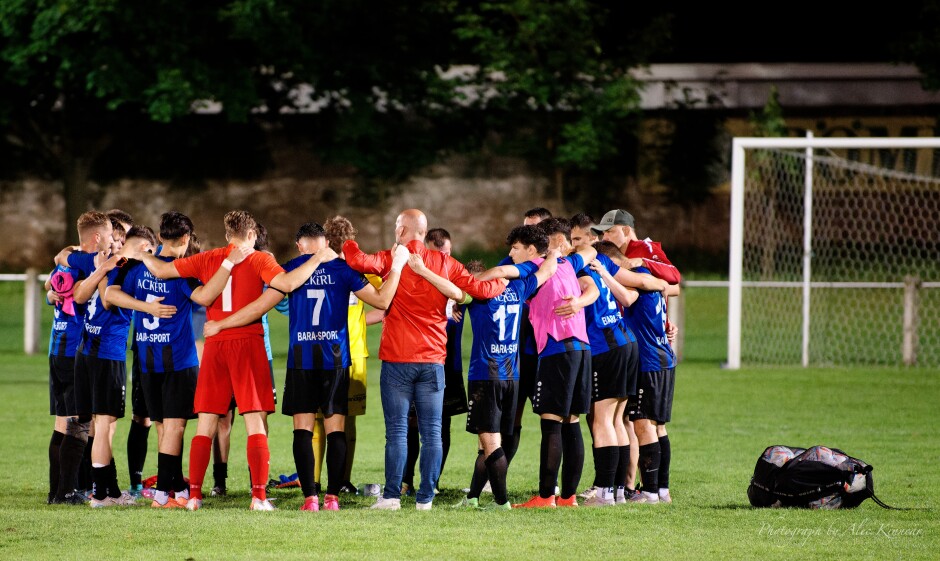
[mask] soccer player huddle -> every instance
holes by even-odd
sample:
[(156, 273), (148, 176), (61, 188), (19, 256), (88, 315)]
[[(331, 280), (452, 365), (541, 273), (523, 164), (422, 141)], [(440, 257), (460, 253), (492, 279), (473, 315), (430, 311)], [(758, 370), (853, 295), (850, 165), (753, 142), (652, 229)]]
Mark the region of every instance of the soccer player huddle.
[[(466, 430), (478, 436), (478, 451), (467, 495), (456, 507), (481, 508), (480, 495), (492, 491), (491, 509), (529, 508), (671, 502), (668, 483), (671, 452), (666, 427), (671, 418), (676, 360), (670, 342), (676, 333), (666, 320), (666, 297), (678, 293), (679, 274), (657, 242), (637, 238), (631, 213), (613, 209), (597, 222), (583, 213), (563, 220), (538, 207), (507, 235), (508, 257), (488, 270), (479, 261), (463, 264), (450, 256), (450, 235), (440, 227), (429, 233), (426, 215), (416, 208), (403, 211), (396, 219), (394, 247), (369, 254), (359, 248), (352, 223), (340, 216), (300, 226), (295, 239), (298, 256), (280, 265), (266, 247), (266, 229), (247, 212), (236, 210), (224, 215), (226, 246), (201, 252), (192, 220), (178, 212), (163, 213), (158, 234), (120, 210), (86, 212), (77, 220), (79, 244), (59, 252), (47, 284), (47, 300), (55, 308), (50, 347), (50, 411), (56, 421), (49, 447), (49, 504), (89, 504), (94, 508), (136, 505), (145, 492), (141, 480), (150, 424), (158, 429), (158, 458), (155, 488), (146, 492), (152, 507), (197, 510), (203, 506), (203, 481), (214, 453), (215, 495), (225, 494), (225, 464), (218, 460), (233, 408), (244, 418), (253, 510), (275, 510), (267, 495), (270, 456), (267, 415), (275, 411), (276, 399), (266, 314), (274, 308), (289, 316), (289, 346), (281, 411), (293, 419), (292, 448), (305, 511), (340, 510), (340, 493), (356, 491), (349, 478), (356, 443), (355, 417), (365, 413), (365, 325), (380, 322), (381, 398), (386, 432), (384, 489), (371, 509), (398, 510), (404, 493), (415, 493), (417, 510), (431, 510), (449, 443), (450, 416), (467, 410)], [(540, 419), (541, 440), (538, 494), (522, 504), (509, 505), (506, 475), (518, 448), (526, 399)], [(131, 382), (133, 417), (127, 448), (130, 490), (120, 488), (112, 445), (115, 423), (125, 415), (127, 341), (132, 345)], [(591, 438), (596, 479), (578, 496), (585, 454), (580, 417), (586, 415)], [(464, 393), (460, 343), (464, 318), (469, 318), (473, 341)], [(183, 477), (184, 430), (193, 418), (197, 428), (189, 446), (189, 479)], [(205, 306), (204, 347), (199, 353), (192, 312)], [(419, 455), (420, 484), (415, 490), (409, 474)], [(321, 504), (319, 475), (325, 462), (328, 480)]]

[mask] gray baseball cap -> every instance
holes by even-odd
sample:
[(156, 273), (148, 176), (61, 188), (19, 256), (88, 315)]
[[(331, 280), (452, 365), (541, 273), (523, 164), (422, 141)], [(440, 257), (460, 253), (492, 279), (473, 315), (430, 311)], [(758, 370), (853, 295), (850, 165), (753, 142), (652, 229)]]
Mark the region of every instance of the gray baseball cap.
[(608, 211), (596, 225), (592, 226), (592, 230), (603, 232), (608, 230), (613, 226), (617, 225), (634, 227), (635, 223), (633, 215), (626, 211), (621, 209), (617, 209)]

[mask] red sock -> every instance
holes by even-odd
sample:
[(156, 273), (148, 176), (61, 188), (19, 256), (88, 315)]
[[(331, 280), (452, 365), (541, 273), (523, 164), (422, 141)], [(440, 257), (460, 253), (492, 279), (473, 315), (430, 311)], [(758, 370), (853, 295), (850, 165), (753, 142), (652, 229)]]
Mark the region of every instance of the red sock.
[(252, 497), (262, 500), (266, 500), (266, 486), (269, 476), (269, 467), (270, 453), (267, 438), (265, 434), (254, 434), (247, 437), (247, 460), (251, 474), (252, 492)]
[(212, 448), (212, 439), (207, 436), (197, 435), (191, 440), (189, 472), (190, 498), (202, 499), (202, 485), (209, 462)]

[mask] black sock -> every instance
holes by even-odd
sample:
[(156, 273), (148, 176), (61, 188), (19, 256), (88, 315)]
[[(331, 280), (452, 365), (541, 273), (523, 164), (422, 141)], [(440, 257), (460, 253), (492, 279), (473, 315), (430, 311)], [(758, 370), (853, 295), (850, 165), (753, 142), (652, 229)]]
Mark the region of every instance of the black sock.
[(510, 465), (519, 447), (522, 427), (517, 425), (513, 430), (513, 434), (507, 438), (503, 438), (503, 448), (507, 459), (507, 463)]
[(213, 465), (213, 475), (215, 486), (222, 490), (226, 490), (227, 470), (227, 462), (215, 462)]
[(127, 450), (128, 467), (130, 480), (130, 485), (132, 488), (142, 484), (142, 474), (148, 450), (148, 439), (150, 428), (140, 423), (132, 421), (129, 430), (126, 448)]
[(107, 491), (108, 495), (114, 498), (119, 498), (122, 494), (118, 480), (116, 466), (116, 465), (112, 456), (111, 463), (106, 467), (108, 474), (108, 487)]
[(451, 419), (448, 415), (443, 415), (442, 418), (441, 430), (442, 444), (442, 456), (440, 474), (443, 473), (445, 464), (448, 456), (451, 442)]
[(49, 499), (55, 498), (58, 494), (58, 488), (61, 470), (60, 451), (62, 442), (65, 436), (63, 433), (53, 430), (50, 441), (48, 450), (49, 464), (49, 491), (48, 495)]
[(405, 467), (401, 483), (409, 485), (410, 489), (414, 489), (414, 477), (416, 464), (418, 460), (420, 449), (419, 432), (417, 427), (412, 427), (409, 422), (407, 437), (407, 450)]
[(189, 484), (185, 479), (183, 473), (183, 463), (182, 448), (181, 450), (181, 454), (172, 456), (173, 460), (173, 471), (174, 475), (172, 481), (172, 490), (177, 494), (189, 490)]
[(474, 463), (474, 467), (469, 490), (467, 494), (467, 499), (479, 498), (488, 479), (487, 471), (483, 456), (484, 452), (483, 450), (478, 450), (478, 454)]
[(309, 497), (315, 495), (314, 466), (314, 456), (312, 446), (313, 435), (312, 431), (300, 429), (295, 429), (293, 440), (293, 454), (296, 468), (304, 497)]
[(326, 435), (327, 439), (326, 460), (326, 465), (328, 472), (328, 482), (326, 494), (337, 495), (340, 488), (344, 485), (345, 466), (347, 450), (346, 433), (343, 431), (335, 431)]
[(659, 485), (659, 481), (658, 477), (661, 460), (661, 454), (659, 441), (639, 446), (639, 459), (638, 464), (643, 492), (658, 493)]
[(618, 459), (614, 479), (616, 487), (621, 487), (633, 489), (633, 482), (629, 482), (629, 486), (626, 481), (630, 462), (629, 453), (630, 455), (629, 446), (630, 445), (617, 447), (618, 455), (617, 453)]
[(594, 448), (595, 466), (596, 475), (595, 480), (595, 485), (600, 488), (611, 489), (615, 486), (615, 474), (618, 466), (619, 450), (617, 446), (606, 446), (608, 447)]
[(157, 483), (156, 490), (169, 493), (172, 489), (175, 477), (175, 466), (174, 457), (168, 454), (158, 453)]
[(94, 499), (99, 500), (105, 500), (108, 496), (107, 490), (109, 477), (109, 466), (105, 466), (103, 467), (92, 467), (91, 472), (93, 495)]
[(486, 472), (491, 483), (491, 487), (494, 495), (495, 502), (500, 505), (504, 504), (508, 501), (506, 483), (506, 479), (508, 464), (506, 460), (505, 454), (502, 448), (497, 448), (485, 459)]
[(84, 490), (91, 490), (93, 486), (93, 482), (91, 462), (91, 451), (93, 447), (95, 436), (89, 436), (85, 447), (83, 453), (78, 473), (78, 488)]
[(561, 432), (563, 450), (562, 479), (560, 493), (561, 498), (566, 499), (576, 494), (578, 485), (582, 474), (584, 461), (584, 445), (580, 423), (564, 423)]
[[(57, 498), (62, 499), (65, 495), (74, 491), (79, 486), (79, 473), (84, 455), (88, 438), (88, 424), (81, 423), (76, 419), (69, 418), (67, 428), (67, 432), (62, 441), (59, 454), (60, 464), (60, 469)], [(83, 490), (88, 488), (82, 486)]]
[(542, 418), (541, 423), (541, 430), (542, 434), (540, 456), (539, 487), (539, 494), (541, 498), (548, 498), (554, 496), (554, 490), (562, 457), (562, 422)]
[(658, 481), (659, 479), (659, 488), (664, 488), (668, 489), (669, 485), (669, 474), (671, 458), (671, 447), (668, 435), (666, 435), (659, 438), (659, 442), (661, 453), (660, 467)]

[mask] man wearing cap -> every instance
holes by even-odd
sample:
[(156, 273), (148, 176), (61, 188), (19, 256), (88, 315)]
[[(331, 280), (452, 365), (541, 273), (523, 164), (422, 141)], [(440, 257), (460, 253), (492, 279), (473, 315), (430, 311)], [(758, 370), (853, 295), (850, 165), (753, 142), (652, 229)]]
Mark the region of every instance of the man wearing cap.
[(665, 425), (670, 420), (675, 379), (676, 358), (664, 335), (669, 329), (666, 311), (666, 297), (678, 294), (678, 284), (681, 279), (679, 271), (667, 258), (659, 242), (654, 242), (648, 238), (641, 241), (636, 237), (634, 216), (625, 210), (615, 209), (606, 213), (592, 229), (617, 246), (627, 259), (625, 266), (637, 272), (647, 272), (674, 285), (664, 294), (647, 293), (651, 298), (641, 298), (636, 307), (632, 306), (626, 310), (625, 319), (637, 336), (640, 350), (640, 372), (637, 395), (630, 398), (627, 407), (629, 418), (633, 423), (639, 446), (639, 467), (644, 484), (643, 494), (633, 496), (632, 500), (651, 503), (672, 501), (668, 487), (671, 459), (671, 447)]

